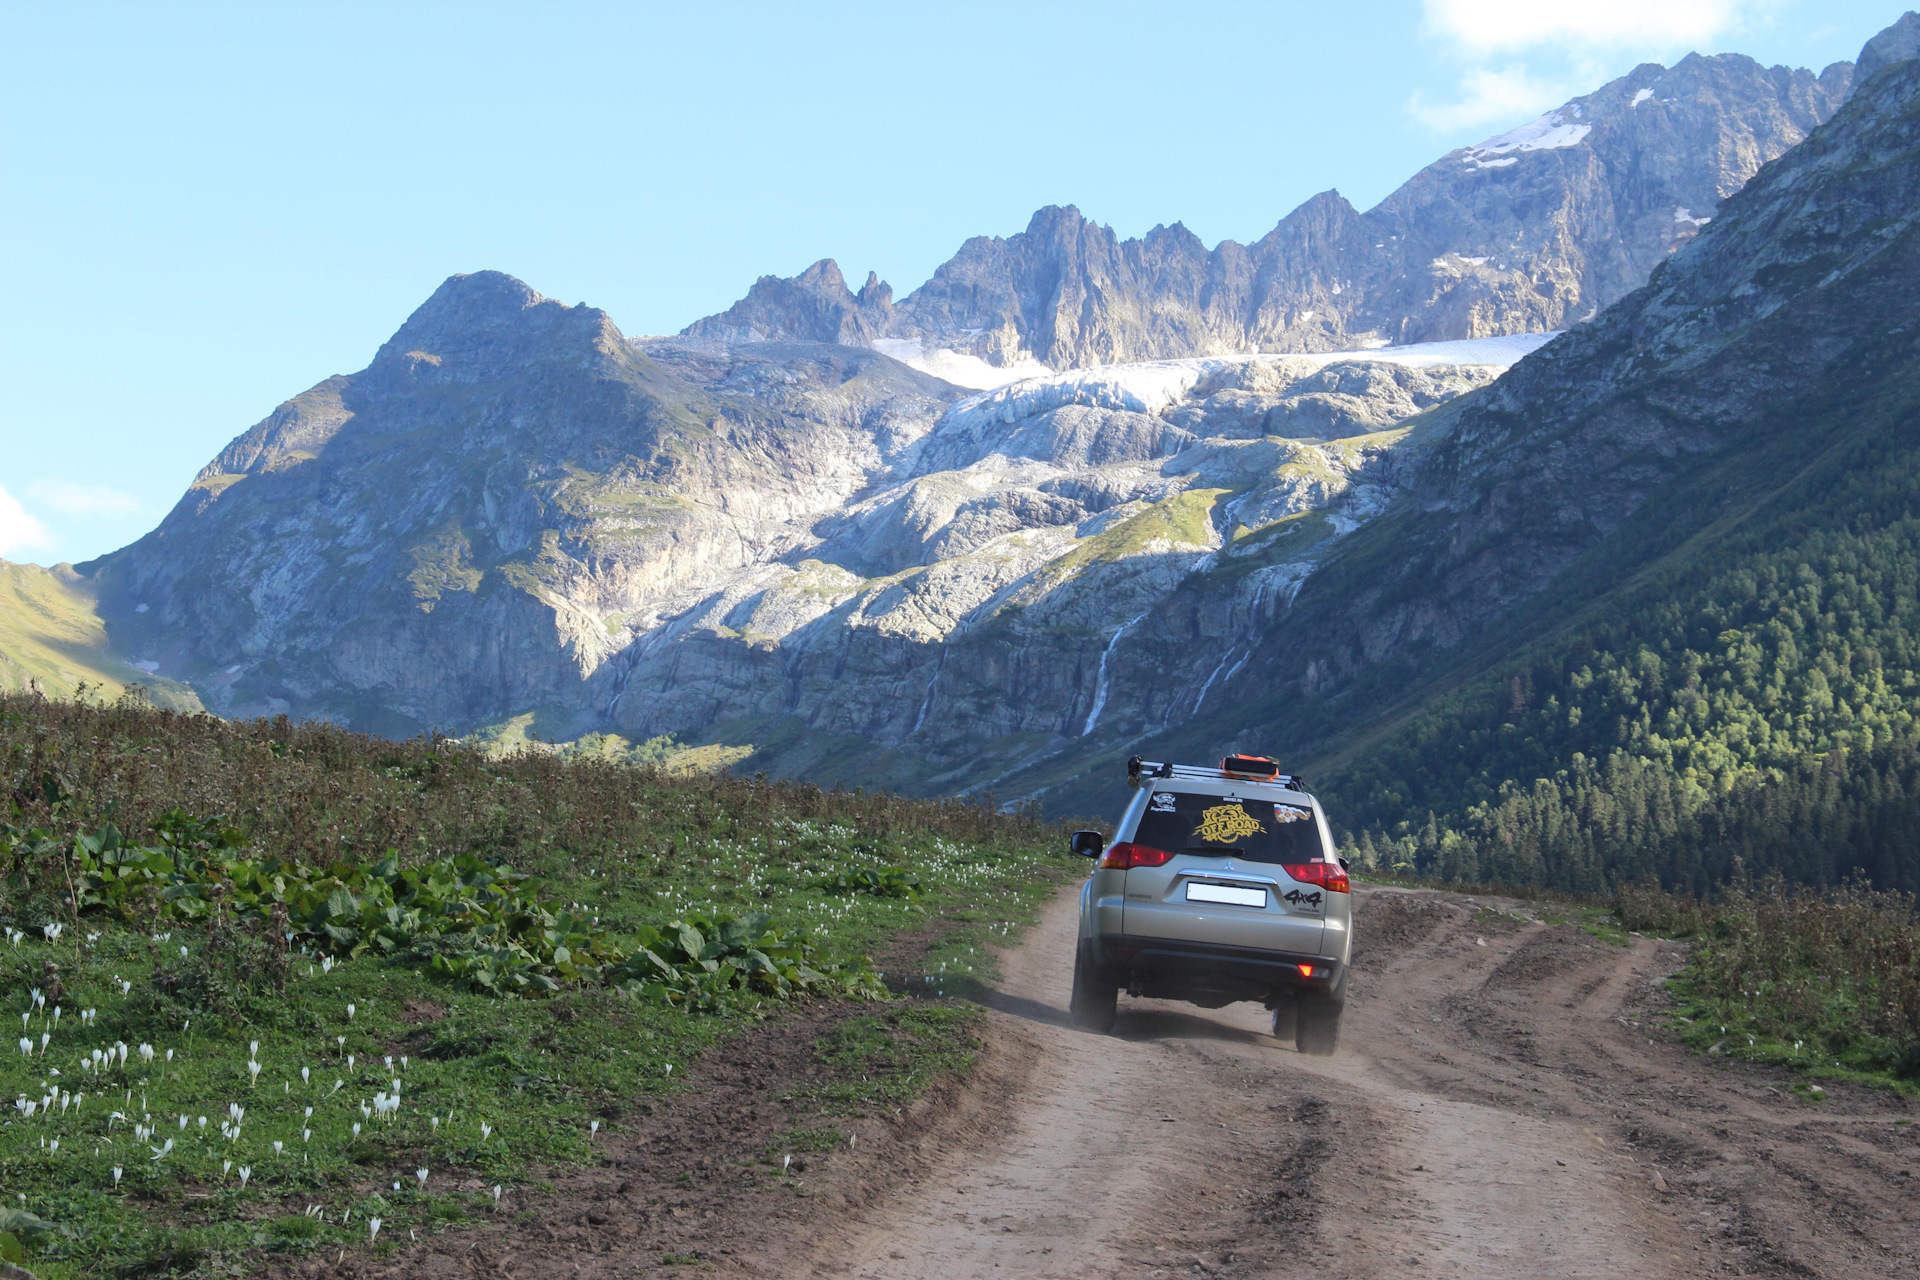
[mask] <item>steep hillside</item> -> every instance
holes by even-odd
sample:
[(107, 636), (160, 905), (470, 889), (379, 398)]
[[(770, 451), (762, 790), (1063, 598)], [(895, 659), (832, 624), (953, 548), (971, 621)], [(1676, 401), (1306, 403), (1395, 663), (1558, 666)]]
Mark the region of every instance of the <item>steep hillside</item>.
[(198, 700), (189, 688), (136, 667), (110, 650), (105, 628), (86, 583), (70, 566), (42, 567), (0, 561), (0, 691), (19, 692), (36, 688), (50, 697), (71, 698), (84, 686), (94, 698), (115, 699), (132, 687), (142, 688), (157, 705), (197, 710)]
[(1820, 74), (1761, 65), (1741, 55), (1689, 56), (1670, 69), (1651, 63), (1538, 119), (1436, 161), (1371, 210), (1361, 214), (1335, 191), (1315, 196), (1251, 246), (1226, 240), (1211, 250), (1178, 223), (1125, 242), (1072, 207), (1040, 209), (1025, 231), (1008, 238), (977, 236), (901, 303), (873, 276), (856, 296), (829, 259), (788, 281), (764, 276), (738, 305), (684, 330), (690, 336), (735, 343), (795, 339), (872, 345), (971, 385), (984, 386), (1041, 370), (1241, 352), (1317, 351), (1554, 330), (1585, 320), (1644, 283), (1651, 271), (1709, 222), (1720, 202), (1832, 114), (1852, 84), (1852, 64), (1838, 63)]
[[(1730, 857), (1824, 882), (1865, 866), (1884, 882), (1920, 888), (1915, 769), (1920, 535), (1913, 509), (1920, 468), (1916, 287), (1920, 272), (1920, 63), (1903, 60), (1876, 72), (1835, 119), (1728, 201), (1720, 218), (1636, 295), (1520, 364), (1493, 388), (1436, 411), (1436, 442), (1404, 501), (1333, 554), (1222, 692), (1240, 727), (1322, 776), (1368, 851), (1461, 875), (1541, 880), (1589, 890), (1648, 870), (1695, 887), (1730, 873)], [(1170, 751), (1199, 741), (1192, 732), (1145, 745)]]

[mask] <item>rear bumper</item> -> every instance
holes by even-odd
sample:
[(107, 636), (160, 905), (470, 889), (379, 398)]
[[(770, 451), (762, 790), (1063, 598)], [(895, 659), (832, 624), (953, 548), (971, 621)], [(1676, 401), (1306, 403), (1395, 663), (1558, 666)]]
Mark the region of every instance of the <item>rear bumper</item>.
[(1270, 1001), (1287, 993), (1316, 992), (1343, 999), (1348, 966), (1327, 957), (1195, 942), (1124, 935), (1099, 935), (1081, 942), (1084, 960), (1100, 977), (1138, 995), (1175, 999), (1216, 998), (1221, 1003), (1240, 1000)]

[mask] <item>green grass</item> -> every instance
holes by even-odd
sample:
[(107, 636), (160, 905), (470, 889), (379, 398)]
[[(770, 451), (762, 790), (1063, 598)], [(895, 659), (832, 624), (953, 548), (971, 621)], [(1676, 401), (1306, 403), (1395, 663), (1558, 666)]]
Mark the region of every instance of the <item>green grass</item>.
[(0, 691), (22, 691), (33, 686), (54, 697), (73, 697), (83, 693), (112, 700), (134, 686), (146, 687), (157, 701), (197, 710), (198, 699), (186, 686), (143, 672), (112, 652), (93, 597), (79, 580), (63, 576), (64, 571), (0, 561)]
[[(770, 913), (777, 929), (806, 932), (828, 955), (903, 954), (911, 970), (886, 974), (890, 985), (933, 996), (991, 974), (987, 944), (1009, 938), (1068, 873), (1053, 829), (992, 810), (706, 775), (685, 777), (603, 758), (525, 754), (502, 758), (443, 742), (386, 743), (332, 730), (0, 697), (0, 777), (11, 784), (11, 821), (0, 832), (0, 923), (22, 935), (0, 940), (0, 1017), (27, 1021), (0, 1039), (0, 1100), (31, 1099), (36, 1115), (10, 1108), (0, 1129), (0, 1184), (8, 1202), (56, 1225), (35, 1243), (32, 1264), (86, 1276), (205, 1274), (276, 1255), (365, 1247), (372, 1217), (383, 1222), (375, 1250), (515, 1208), (517, 1195), (553, 1171), (594, 1161), (592, 1125), (616, 1134), (676, 1085), (703, 1054), (722, 1053), (779, 1006), (745, 990), (691, 1013), (590, 981), (569, 982), (549, 998), (498, 997), (462, 989), (420, 960), (363, 953), (341, 961), (294, 952), (283, 986), (261, 959), (271, 943), (237, 913), (224, 924), (173, 922), (133, 907), (134, 924), (71, 909), (69, 839), (111, 818), (145, 843), (170, 802), (224, 814), (247, 835), (250, 857), (368, 861), (395, 847), (406, 866), (464, 850), (546, 877), (548, 896), (619, 935), (683, 917)], [(978, 1012), (953, 1002), (882, 1001), (827, 1036), (819, 1050), (829, 1069), (820, 1108), (845, 1113), (904, 1098), (973, 1060)], [(29, 994), (49, 987), (51, 963), (64, 987), (58, 1021)], [(126, 1043), (129, 1061), (95, 1072), (92, 1054)], [(366, 1113), (397, 1079), (400, 1106), (384, 1119)], [(238, 1137), (221, 1134), (232, 1104), (246, 1109)], [(81, 1101), (36, 1105), (56, 1089)], [(911, 880), (919, 896), (889, 893)]]

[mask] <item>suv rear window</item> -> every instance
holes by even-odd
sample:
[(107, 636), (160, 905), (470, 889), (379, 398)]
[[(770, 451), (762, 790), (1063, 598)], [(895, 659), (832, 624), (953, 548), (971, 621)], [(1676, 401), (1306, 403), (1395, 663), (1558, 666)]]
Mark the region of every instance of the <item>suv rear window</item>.
[(1158, 790), (1152, 793), (1133, 837), (1134, 842), (1176, 853), (1225, 856), (1276, 864), (1297, 864), (1328, 859), (1310, 806), (1301, 804)]

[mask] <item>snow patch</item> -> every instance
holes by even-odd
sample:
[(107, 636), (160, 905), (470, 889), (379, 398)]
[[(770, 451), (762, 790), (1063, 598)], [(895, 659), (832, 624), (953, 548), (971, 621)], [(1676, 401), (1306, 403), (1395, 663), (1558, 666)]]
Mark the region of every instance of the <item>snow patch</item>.
[(942, 427), (978, 430), (996, 424), (1011, 424), (1070, 404), (1151, 414), (1161, 412), (1182, 399), (1206, 376), (1223, 368), (1255, 361), (1308, 361), (1321, 366), (1353, 362), (1381, 362), (1413, 367), (1468, 365), (1508, 367), (1557, 337), (1560, 331), (1390, 346), (1384, 339), (1366, 339), (1361, 350), (1279, 354), (1246, 354), (1113, 365), (1051, 374), (987, 390), (951, 406), (942, 420)]
[(1694, 217), (1686, 207), (1677, 207), (1675, 213), (1675, 222), (1688, 225), (1697, 229), (1706, 225), (1713, 220), (1711, 216)]
[(1650, 88), (1642, 88), (1635, 94), (1630, 103), (1630, 107), (1637, 107), (1654, 96), (1654, 91)]
[[(1489, 139), (1463, 152), (1463, 163), (1475, 168), (1493, 168), (1517, 162), (1517, 158), (1506, 153), (1560, 149), (1577, 145), (1593, 130), (1590, 124), (1568, 122), (1560, 111), (1554, 111), (1518, 128)], [(1576, 117), (1580, 114), (1576, 107), (1573, 112)]]
[[(919, 338), (877, 338), (871, 342), (872, 349), (928, 374), (958, 386), (979, 390), (1003, 386), (1020, 380), (1046, 376), (1053, 372), (1050, 367), (1030, 358), (1010, 366), (994, 366), (976, 356), (943, 348), (927, 351)], [(981, 332), (973, 329), (970, 336)]]

